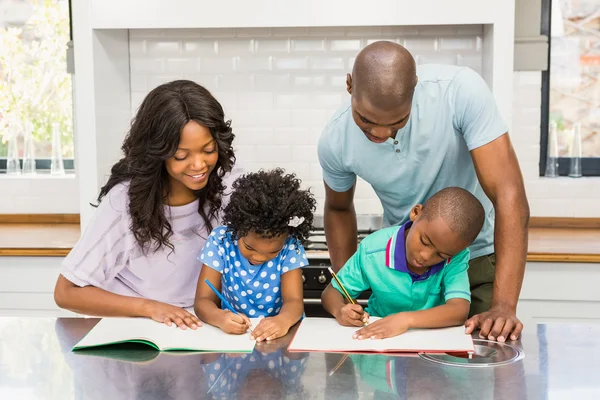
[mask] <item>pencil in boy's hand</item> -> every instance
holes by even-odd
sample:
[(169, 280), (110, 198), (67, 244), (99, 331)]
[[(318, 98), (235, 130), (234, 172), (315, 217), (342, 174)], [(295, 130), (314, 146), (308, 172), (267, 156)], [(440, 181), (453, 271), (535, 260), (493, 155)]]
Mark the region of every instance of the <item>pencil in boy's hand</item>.
[(354, 304), (355, 304), (354, 300), (353, 300), (344, 287), (331, 267), (328, 267), (328, 269), (334, 279), (343, 292), (344, 297), (346, 298), (349, 303)]
[[(356, 304), (344, 287), (339, 279), (331, 267), (328, 267), (328, 269), (334, 279), (342, 290), (344, 296), (350, 304)], [(363, 325), (368, 325), (368, 320), (364, 320), (366, 321), (363, 321)]]

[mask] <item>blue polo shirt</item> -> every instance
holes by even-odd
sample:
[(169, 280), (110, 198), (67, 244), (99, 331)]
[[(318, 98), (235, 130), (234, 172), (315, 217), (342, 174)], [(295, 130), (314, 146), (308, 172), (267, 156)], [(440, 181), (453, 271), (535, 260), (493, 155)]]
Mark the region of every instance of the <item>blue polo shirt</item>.
[(493, 253), (494, 211), (477, 178), (470, 152), (475, 149), (491, 142), (507, 132), (490, 90), (483, 79), (470, 68), (445, 65), (421, 65), (417, 67), (418, 83), (415, 90), (410, 118), (405, 127), (398, 131), (395, 139), (390, 138), (385, 143), (372, 143), (353, 121), (350, 100), (338, 110), (323, 131), (318, 144), (318, 153), (324, 180), (331, 189), (338, 192), (348, 191), (354, 184), (357, 176), (369, 183), (381, 201), (384, 211), (384, 226), (399, 225), (409, 220), (410, 211), (413, 206), (424, 202), (443, 188), (455, 186), (468, 190), (480, 200), (486, 212), (486, 219), (482, 230), (470, 248), (472, 258)]
[[(426, 310), (444, 304), (449, 300), (456, 297), (471, 301), (468, 273), (469, 250), (466, 249), (449, 259), (431, 267), (422, 275), (413, 274), (408, 268), (405, 255), (405, 229), (411, 226), (410, 222), (400, 227), (395, 226), (380, 230), (368, 236), (361, 242), (357, 251), (338, 273), (339, 280), (352, 298), (356, 298), (363, 292), (370, 289), (372, 292), (366, 310), (371, 316), (384, 317), (400, 312)], [(331, 285), (341, 293), (341, 289), (333, 280)]]

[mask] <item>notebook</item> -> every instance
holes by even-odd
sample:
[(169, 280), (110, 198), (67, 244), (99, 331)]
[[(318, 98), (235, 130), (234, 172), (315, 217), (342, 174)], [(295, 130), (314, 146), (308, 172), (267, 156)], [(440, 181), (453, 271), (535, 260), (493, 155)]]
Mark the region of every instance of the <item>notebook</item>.
[[(472, 337), (464, 333), (465, 329), (463, 326), (437, 329), (418, 329), (410, 330), (401, 335), (391, 338), (376, 340), (361, 340), (353, 339), (353, 335), (359, 328), (341, 326), (334, 318), (304, 318), (288, 348), (289, 352), (346, 352), (367, 353), (371, 352), (384, 353), (416, 353), (420, 352), (433, 353), (439, 353), (454, 352), (458, 353), (475, 352)], [(370, 323), (377, 321), (378, 317), (370, 317)]]
[[(205, 324), (196, 330), (188, 329), (184, 330), (145, 318), (103, 318), (84, 338), (73, 347), (73, 351), (128, 342), (146, 344), (160, 351), (190, 351), (236, 353), (249, 353), (253, 351), (256, 342), (250, 339), (249, 334), (237, 335), (227, 334), (218, 328)], [(251, 319), (252, 326), (256, 326), (260, 319)]]

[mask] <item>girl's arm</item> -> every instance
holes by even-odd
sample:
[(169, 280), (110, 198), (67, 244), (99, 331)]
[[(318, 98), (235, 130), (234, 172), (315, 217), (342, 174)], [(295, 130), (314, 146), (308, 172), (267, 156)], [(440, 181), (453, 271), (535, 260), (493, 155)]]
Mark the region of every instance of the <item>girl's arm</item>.
[(222, 293), (221, 286), (221, 282), (222, 274), (215, 270), (204, 264), (202, 267), (197, 287), (194, 308), (196, 315), (203, 321), (211, 325), (218, 327), (228, 333), (233, 333), (240, 334), (245, 333), (251, 324), (249, 319), (241, 313), (235, 314), (228, 310), (222, 310), (220, 307), (220, 300), (211, 288), (205, 282), (206, 278), (218, 290)]
[(273, 340), (285, 335), (293, 325), (297, 323), (302, 316), (304, 311), (303, 302), (303, 293), (302, 272), (300, 268), (289, 271), (281, 276), (282, 307), (278, 315), (268, 318), (263, 319), (257, 327), (252, 333), (251, 337), (259, 342), (265, 340)]
[(59, 307), (70, 310), (76, 313), (94, 316), (109, 317), (147, 317), (169, 325), (173, 323), (182, 328), (189, 327), (194, 329), (202, 324), (196, 317), (182, 308), (152, 300), (118, 295), (93, 286), (79, 287), (60, 274), (55, 287), (54, 296), (55, 302)]
[(302, 270), (300, 268), (289, 271), (281, 276), (282, 308), (279, 314), (275, 318), (282, 320), (286, 324), (287, 328), (286, 331), (299, 321), (303, 314), (304, 310), (303, 293)]

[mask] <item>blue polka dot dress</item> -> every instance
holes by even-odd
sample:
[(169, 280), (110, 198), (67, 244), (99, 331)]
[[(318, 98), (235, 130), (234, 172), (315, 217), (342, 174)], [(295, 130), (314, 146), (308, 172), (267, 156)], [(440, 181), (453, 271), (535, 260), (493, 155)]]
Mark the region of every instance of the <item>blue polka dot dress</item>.
[(205, 244), (198, 258), (203, 264), (222, 274), (222, 293), (235, 309), (252, 318), (276, 316), (280, 311), (282, 306), (281, 289), (281, 276), (290, 271), (308, 265), (305, 251), (302, 245), (291, 237), (287, 239), (280, 253), (273, 259), (261, 265), (253, 265), (239, 253), (238, 240), (232, 237), (226, 226), (221, 226), (214, 229)]
[(287, 395), (301, 393), (303, 387), (301, 377), (305, 370), (308, 353), (300, 359), (291, 359), (284, 355), (281, 349), (271, 353), (263, 353), (255, 350), (252, 354), (246, 354), (234, 357), (225, 354), (220, 356), (217, 360), (209, 364), (203, 365), (204, 372), (208, 379), (209, 390), (214, 399), (234, 399), (238, 397), (238, 391), (248, 377), (249, 373), (255, 370), (260, 370), (272, 377), (281, 381)]

